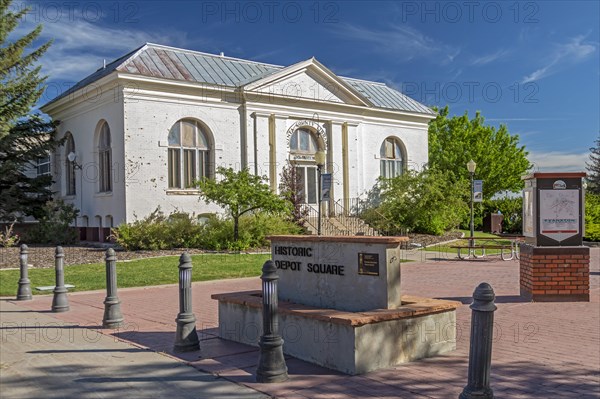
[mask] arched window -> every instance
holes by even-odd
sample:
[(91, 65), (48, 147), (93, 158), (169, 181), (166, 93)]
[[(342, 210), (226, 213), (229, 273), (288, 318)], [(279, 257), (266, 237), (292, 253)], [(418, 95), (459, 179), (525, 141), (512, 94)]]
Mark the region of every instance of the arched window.
[(168, 184), (169, 188), (177, 188), (184, 189), (193, 187), (195, 182), (200, 179), (210, 177), (210, 145), (208, 133), (204, 127), (197, 121), (189, 119), (182, 119), (174, 124), (169, 133), (168, 138)]
[(66, 186), (65, 194), (69, 196), (76, 195), (75, 165), (74, 162), (69, 161), (68, 154), (75, 153), (75, 145), (73, 137), (70, 132), (66, 134), (65, 152), (66, 156), (65, 157), (65, 188)]
[(112, 191), (111, 166), (111, 137), (108, 123), (104, 122), (101, 127), (100, 130), (98, 146), (99, 160), (99, 192), (108, 192)]
[(317, 142), (313, 134), (309, 130), (304, 128), (300, 128), (295, 131), (292, 135), (290, 139), (290, 151), (293, 153), (300, 153), (313, 154), (317, 152), (318, 147)]
[(380, 150), (380, 175), (384, 178), (393, 178), (402, 174), (404, 170), (404, 162), (403, 145), (399, 139), (394, 137), (388, 137), (383, 143)]

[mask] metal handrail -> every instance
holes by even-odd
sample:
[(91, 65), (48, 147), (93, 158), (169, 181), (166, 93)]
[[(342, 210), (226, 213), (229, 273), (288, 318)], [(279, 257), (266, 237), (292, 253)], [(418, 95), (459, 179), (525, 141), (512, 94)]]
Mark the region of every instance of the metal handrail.
[(390, 235), (390, 231), (385, 231), (380, 229), (376, 229), (368, 224), (362, 220), (362, 215), (366, 210), (370, 210), (374, 212), (381, 218), (384, 220), (386, 225), (395, 227), (394, 230), (399, 231), (400, 235), (408, 235), (408, 229), (400, 226), (395, 225), (392, 220), (380, 212), (375, 208), (367, 208), (365, 205), (365, 201), (360, 198), (345, 198), (337, 201), (348, 202), (349, 206), (349, 209), (345, 209), (340, 205), (344, 211), (345, 215), (353, 216), (360, 219), (364, 223), (377, 232), (381, 235)]
[[(321, 220), (321, 231), (323, 235), (349, 235), (349, 232), (342, 230), (337, 227), (326, 217), (327, 213), (323, 212)], [(318, 231), (318, 209), (309, 204), (301, 204), (302, 208), (306, 210), (307, 216), (305, 220), (307, 225), (313, 229), (314, 231)]]

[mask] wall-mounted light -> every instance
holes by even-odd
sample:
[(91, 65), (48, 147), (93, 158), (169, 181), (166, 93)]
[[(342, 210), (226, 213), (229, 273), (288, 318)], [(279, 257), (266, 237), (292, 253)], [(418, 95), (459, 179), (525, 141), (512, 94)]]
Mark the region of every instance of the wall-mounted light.
[(74, 152), (70, 152), (67, 156), (68, 161), (72, 163), (75, 169), (82, 169), (82, 165), (77, 163), (76, 160), (77, 160), (77, 156)]

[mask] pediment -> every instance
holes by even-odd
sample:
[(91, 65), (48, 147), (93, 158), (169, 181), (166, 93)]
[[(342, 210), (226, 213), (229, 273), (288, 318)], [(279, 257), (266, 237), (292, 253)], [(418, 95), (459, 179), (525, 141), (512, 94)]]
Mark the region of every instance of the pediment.
[(293, 65), (267, 77), (244, 86), (244, 92), (249, 93), (263, 94), (268, 96), (285, 98), (290, 100), (299, 99), (318, 102), (328, 102), (354, 105), (371, 106), (368, 102), (350, 86), (313, 58), (298, 64)]

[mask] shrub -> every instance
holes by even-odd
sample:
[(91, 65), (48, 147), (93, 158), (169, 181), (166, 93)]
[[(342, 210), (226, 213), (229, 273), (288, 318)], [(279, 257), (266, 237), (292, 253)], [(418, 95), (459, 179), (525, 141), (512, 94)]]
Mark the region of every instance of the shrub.
[(20, 240), (20, 238), (17, 234), (13, 233), (13, 230), (15, 222), (14, 222), (9, 225), (5, 227), (5, 231), (3, 232), (0, 231), (0, 247), (10, 247), (14, 246), (18, 244)]
[(194, 217), (182, 212), (174, 212), (167, 216), (158, 208), (144, 218), (137, 220), (129, 224), (122, 224), (112, 230), (112, 234), (116, 242), (124, 248), (128, 250), (156, 250), (178, 248), (194, 247), (198, 240), (198, 236), (202, 233), (202, 226), (198, 225)]
[(482, 223), (483, 217), (489, 214), (494, 214), (499, 211), (503, 214), (502, 229), (503, 233), (520, 234), (522, 231), (522, 196), (512, 198), (506, 197), (497, 199), (485, 200), (479, 208), (479, 218), (474, 218), (481, 220), (480, 224), (475, 223), (477, 229), (482, 228)]
[(61, 200), (53, 200), (47, 202), (43, 208), (37, 224), (27, 233), (27, 241), (34, 243), (59, 245), (72, 244), (78, 241), (78, 234), (76, 229), (70, 226), (80, 212), (72, 204), (68, 204)]
[(452, 228), (456, 228), (459, 224), (468, 214), (468, 207), (463, 198), (466, 191), (463, 182), (452, 184), (444, 173), (433, 170), (426, 170), (422, 172), (408, 171), (403, 175), (390, 179), (380, 180), (380, 187), (372, 191), (380, 191), (378, 195), (382, 204), (362, 212), (362, 216), (367, 222), (377, 229), (392, 234), (399, 234), (402, 230), (407, 229), (412, 232), (439, 235)]
[(113, 236), (118, 244), (128, 250), (154, 250), (180, 248), (198, 248), (210, 250), (242, 250), (269, 245), (264, 237), (274, 234), (297, 234), (301, 229), (293, 223), (279, 216), (265, 213), (259, 213), (241, 216), (239, 224), (239, 236), (237, 240), (234, 239), (233, 219), (223, 218), (215, 214), (204, 215), (200, 218), (181, 212), (174, 212), (167, 216), (158, 208), (146, 217), (129, 224), (122, 224), (113, 230)]
[(587, 191), (585, 199), (585, 234), (584, 239), (588, 241), (600, 241), (600, 194), (593, 194)]

